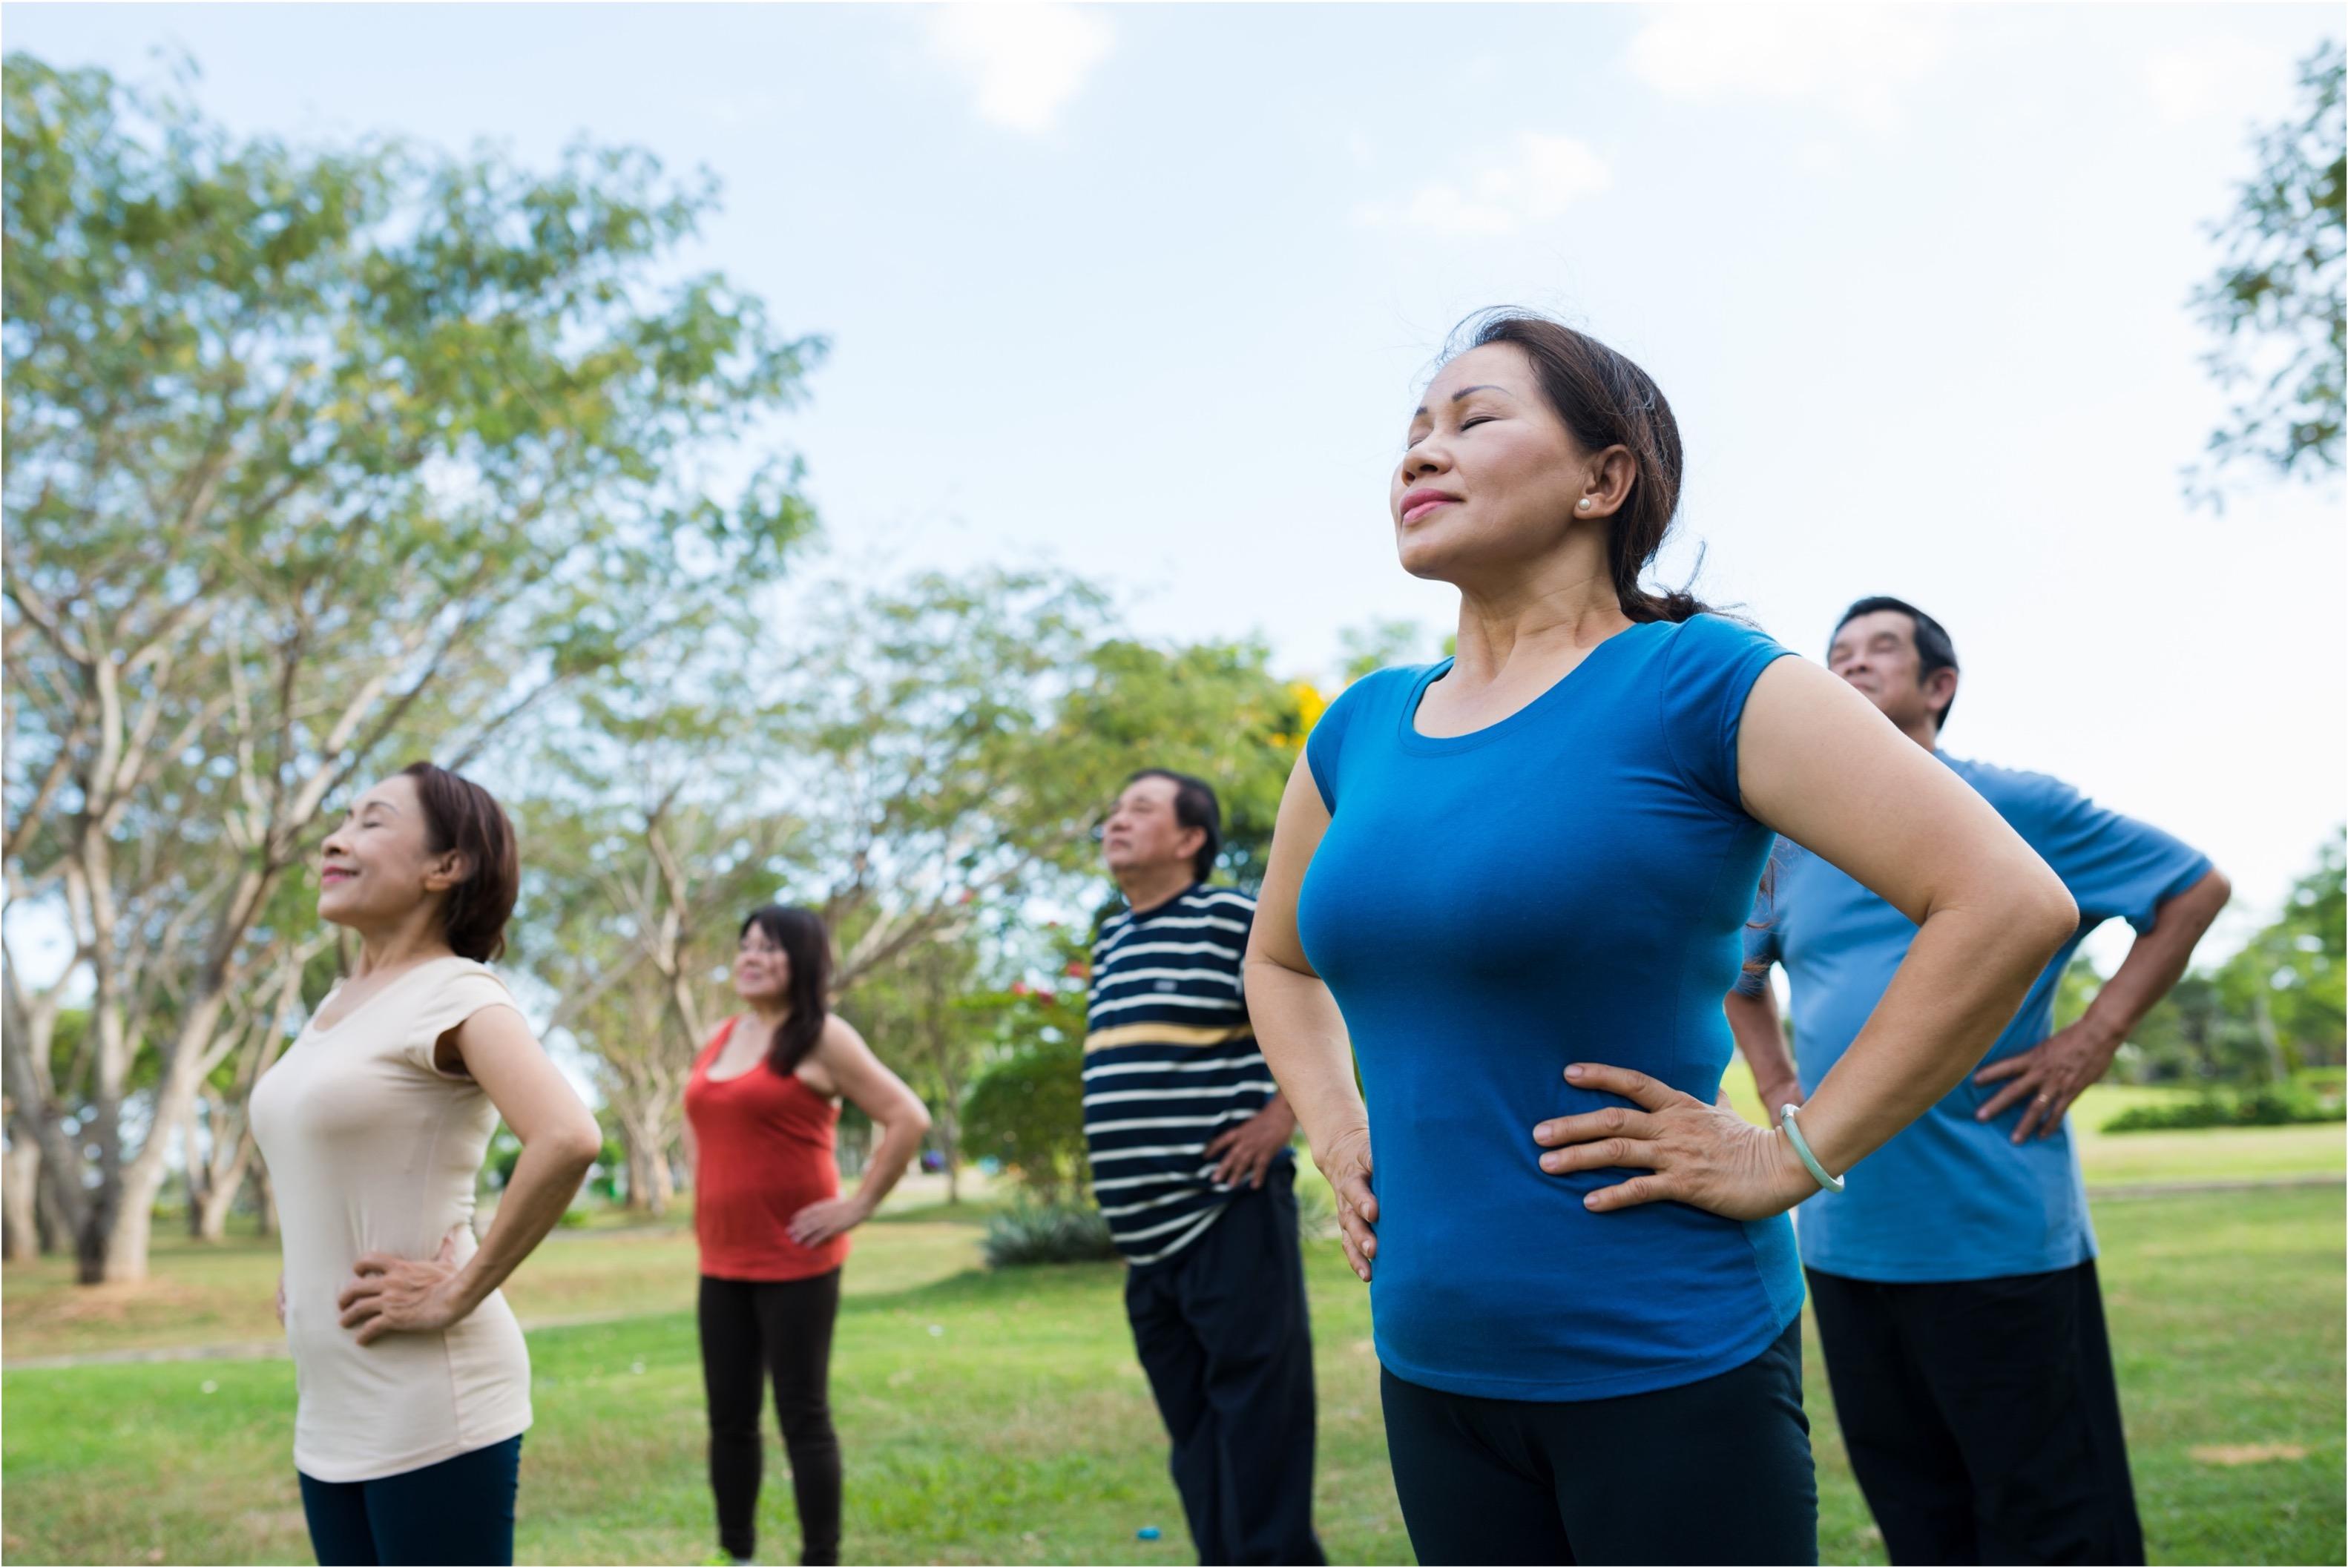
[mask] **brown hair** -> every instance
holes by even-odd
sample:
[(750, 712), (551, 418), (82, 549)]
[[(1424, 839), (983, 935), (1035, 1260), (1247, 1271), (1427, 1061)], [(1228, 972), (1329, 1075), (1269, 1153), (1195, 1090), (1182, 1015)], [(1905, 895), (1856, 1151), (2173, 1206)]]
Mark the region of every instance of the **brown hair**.
[(497, 958), (505, 948), (503, 931), (516, 902), (520, 878), (517, 838), (507, 816), (493, 796), (479, 784), (427, 761), (409, 764), (401, 774), (415, 780), (424, 815), (430, 853), (456, 851), (465, 856), (469, 868), (465, 878), (448, 892), (441, 912), (444, 937), (458, 956), (485, 962)]
[(1684, 589), (1653, 591), (1641, 585), (1641, 574), (1652, 565), (1673, 523), (1679, 504), (1684, 453), (1674, 415), (1653, 379), (1630, 359), (1591, 337), (1536, 313), (1505, 307), (1473, 314), (1456, 330), (1444, 359), (1492, 343), (1514, 344), (1529, 358), (1546, 399), (1579, 444), (1593, 455), (1617, 444), (1630, 451), (1637, 474), (1622, 506), (1609, 520), (1609, 570), (1622, 610), (1632, 621), (1682, 621), (1711, 609)]

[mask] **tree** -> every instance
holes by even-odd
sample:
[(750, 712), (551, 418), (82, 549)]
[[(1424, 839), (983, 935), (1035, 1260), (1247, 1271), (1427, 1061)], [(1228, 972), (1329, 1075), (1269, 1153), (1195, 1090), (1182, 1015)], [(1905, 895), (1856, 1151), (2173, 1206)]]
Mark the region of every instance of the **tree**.
[[(167, 1144), (239, 1040), (226, 1009), (308, 931), (272, 900), (289, 869), (311, 855), (335, 793), (411, 749), (462, 764), (551, 693), (638, 655), (664, 633), (770, 578), (811, 522), (793, 462), (778, 459), (723, 489), (703, 482), (705, 459), (791, 402), (822, 343), (778, 336), (760, 304), (711, 274), (668, 280), (672, 258), (715, 201), (711, 185), (671, 182), (646, 154), (576, 146), (551, 175), (519, 170), (491, 153), (456, 159), (381, 141), (319, 151), (232, 138), (178, 101), (12, 53), (5, 61), (5, 281), (6, 892), (11, 913), (44, 906), (66, 917), (92, 999), (94, 1103), (87, 1137), (69, 1140), (36, 1052), (7, 1040), (7, 1086), (64, 1194), (85, 1280), (139, 1278)], [(123, 1113), (135, 1057), (150, 1037), (159, 1079), (139, 1137)], [(11, 1015), (33, 1017), (43, 1004), (5, 954)], [(87, 1186), (80, 1142), (98, 1147)]]
[(990, 1041), (990, 1021), (982, 999), (974, 999), (982, 950), (974, 921), (943, 928), (905, 952), (894, 964), (864, 973), (851, 1000), (854, 1020), (877, 1053), (904, 1078), (932, 1111), (932, 1140), (943, 1162), (949, 1204), (958, 1203), (963, 1157), (963, 1114), (970, 1085)]
[(2343, 228), (2348, 226), (2348, 161), (2343, 161), (2343, 47), (2328, 39), (2300, 63), (2298, 106), (2291, 118), (2270, 125), (2255, 137), (2260, 172), (2239, 186), (2235, 210), (2209, 231), (2225, 252), (2218, 276), (2198, 289), (2190, 300), (2203, 324), (2222, 339), (2204, 363), (2233, 400), (2226, 422), (2209, 438), (2204, 463), (2186, 470), (2188, 496), (2221, 507), (2225, 476), (2245, 466), (2310, 479), (2339, 472), (2343, 460), (2343, 354), (2348, 354), (2348, 332), (2343, 332)]

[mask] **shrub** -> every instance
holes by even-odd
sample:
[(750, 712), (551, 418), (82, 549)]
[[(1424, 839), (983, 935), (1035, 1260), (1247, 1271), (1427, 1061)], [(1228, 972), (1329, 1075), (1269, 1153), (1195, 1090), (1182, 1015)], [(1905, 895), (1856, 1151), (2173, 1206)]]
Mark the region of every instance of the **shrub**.
[(1047, 1209), (1059, 1204), (1064, 1194), (1081, 1194), (1086, 1163), (1082, 1098), (1083, 1050), (1079, 1040), (1066, 1039), (1033, 1043), (987, 1071), (972, 1087), (963, 1112), (963, 1147), (972, 1159), (994, 1158), (1015, 1173), (1023, 1186)]
[(2300, 1085), (2273, 1085), (2232, 1094), (2208, 1091), (2193, 1099), (2165, 1105), (2138, 1105), (2105, 1122), (2102, 1129), (2106, 1133), (2233, 1126), (2267, 1126), (2343, 1121), (2343, 1111), (2339, 1103), (2327, 1103)]
[(983, 1256), (989, 1266), (999, 1268), (1035, 1265), (1109, 1260), (1118, 1256), (1106, 1221), (1091, 1204), (1046, 1204), (1022, 1203), (990, 1218), (983, 1240)]

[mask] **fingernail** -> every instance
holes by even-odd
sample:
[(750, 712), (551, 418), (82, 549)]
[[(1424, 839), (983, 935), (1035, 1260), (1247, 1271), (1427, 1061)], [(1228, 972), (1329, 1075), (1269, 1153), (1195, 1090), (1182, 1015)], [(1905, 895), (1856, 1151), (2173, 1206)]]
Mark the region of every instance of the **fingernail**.
[(1543, 1170), (1554, 1173), (1557, 1167), (1555, 1163), (1558, 1157), (1552, 1153), (1540, 1157), (1539, 1163)]
[(1570, 1079), (1579, 1079), (1583, 1076), (1585, 1070), (1584, 1066), (1581, 1064), (1575, 1064), (1568, 1067), (1566, 1071), (1566, 1076)]
[(1536, 1126), (1533, 1130), (1532, 1135), (1538, 1141), (1545, 1140), (1550, 1133), (1550, 1123), (1542, 1123)]

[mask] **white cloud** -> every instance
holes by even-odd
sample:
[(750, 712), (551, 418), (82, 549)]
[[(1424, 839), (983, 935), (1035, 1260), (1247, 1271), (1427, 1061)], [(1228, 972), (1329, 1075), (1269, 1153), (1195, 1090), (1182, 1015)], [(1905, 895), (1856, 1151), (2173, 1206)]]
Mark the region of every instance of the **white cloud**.
[(2267, 114), (2287, 100), (2291, 62), (2284, 54), (2228, 34), (2154, 54), (2145, 63), (2143, 83), (2161, 119), (2173, 124), (2217, 118), (2237, 119)]
[(1673, 7), (1642, 27), (1629, 44), (1629, 63), (1633, 73), (1666, 96), (1692, 102), (1746, 98), (1818, 101), (1870, 125), (1884, 126), (1895, 118), (1902, 90), (1926, 75), (1948, 55), (1954, 36), (1949, 15), (1936, 6), (1800, 5)]
[(1114, 37), (1110, 26), (1096, 10), (1069, 5), (963, 3), (946, 5), (932, 13), (930, 39), (932, 50), (967, 77), (975, 92), (975, 107), (984, 120), (1024, 132), (1039, 133), (1051, 128), (1061, 108), (1081, 90), (1092, 71), (1109, 53)]
[(1356, 210), (1356, 221), (1368, 225), (1417, 228), (1456, 234), (1506, 237), (1527, 225), (1554, 218), (1578, 199), (1607, 190), (1612, 175), (1602, 157), (1587, 144), (1572, 137), (1523, 131), (1509, 159), (1476, 171), (1460, 183), (1429, 183), (1401, 201), (1367, 203)]

